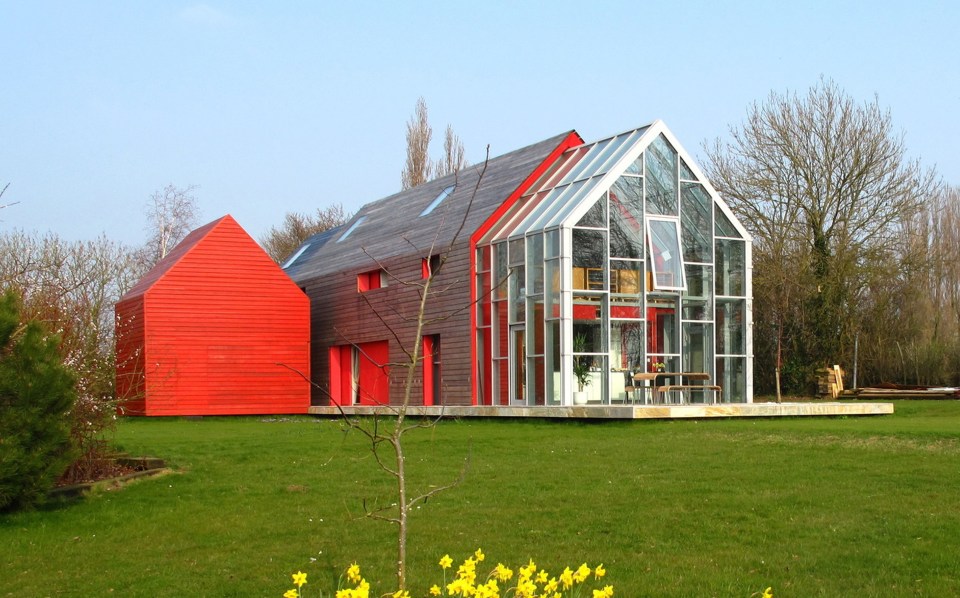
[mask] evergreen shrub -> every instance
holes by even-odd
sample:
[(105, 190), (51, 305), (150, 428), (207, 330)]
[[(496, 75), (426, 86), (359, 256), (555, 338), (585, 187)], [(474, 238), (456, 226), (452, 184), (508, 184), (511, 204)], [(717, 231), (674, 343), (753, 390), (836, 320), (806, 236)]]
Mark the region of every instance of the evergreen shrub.
[(37, 321), (21, 322), (19, 298), (13, 293), (7, 292), (0, 299), (0, 512), (16, 510), (35, 505), (43, 499), (75, 457), (71, 440), (69, 413), (75, 400), (74, 377), (63, 364), (57, 337), (47, 334)]

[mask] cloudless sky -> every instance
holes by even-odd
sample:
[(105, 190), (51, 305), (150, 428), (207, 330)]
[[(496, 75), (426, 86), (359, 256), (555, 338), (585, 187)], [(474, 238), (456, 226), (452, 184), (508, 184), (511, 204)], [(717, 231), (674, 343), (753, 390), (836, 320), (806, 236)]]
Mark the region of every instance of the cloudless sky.
[(741, 124), (751, 103), (764, 101), (772, 91), (804, 93), (824, 75), (857, 101), (877, 101), (891, 112), (895, 130), (904, 134), (909, 156), (937, 169), (947, 183), (960, 186), (960, 6), (955, 1), (859, 2), (810, 0), (805, 2), (638, 1), (320, 2), (92, 0), (88, 2), (0, 0), (0, 186), (11, 183), (0, 204), (19, 203), (0, 210), (0, 230), (51, 231), (70, 240), (100, 236), (136, 245), (146, 238), (145, 206), (150, 195), (167, 185), (196, 186), (201, 224), (229, 213), (257, 239), (291, 211), (309, 212), (340, 202), (349, 211), (399, 190), (405, 151), (405, 126), (420, 95), (427, 101), (438, 156), (447, 123), (462, 137), (470, 162), (482, 162), (487, 144), (493, 157), (575, 128), (588, 142), (662, 118), (689, 152), (702, 157), (702, 142), (725, 137), (731, 125)]

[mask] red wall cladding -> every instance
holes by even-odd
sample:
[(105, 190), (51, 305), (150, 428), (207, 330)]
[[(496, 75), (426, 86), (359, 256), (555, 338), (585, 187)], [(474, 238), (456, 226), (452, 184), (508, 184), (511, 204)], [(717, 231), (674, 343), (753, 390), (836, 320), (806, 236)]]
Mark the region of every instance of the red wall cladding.
[(117, 384), (119, 397), (126, 400), (121, 410), (131, 415), (202, 415), (307, 413), (309, 405), (309, 299), (229, 215), (191, 232), (192, 233), (117, 303)]

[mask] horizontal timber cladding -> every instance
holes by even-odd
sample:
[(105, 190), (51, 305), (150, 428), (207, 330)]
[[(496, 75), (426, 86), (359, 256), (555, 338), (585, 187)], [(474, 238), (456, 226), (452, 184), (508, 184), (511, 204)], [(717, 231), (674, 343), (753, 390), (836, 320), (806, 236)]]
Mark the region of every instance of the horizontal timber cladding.
[[(407, 352), (412, 351), (416, 330), (422, 286), (421, 254), (393, 258), (382, 264), (389, 274), (386, 286), (361, 293), (351, 281), (366, 268), (361, 265), (355, 270), (330, 274), (305, 282), (307, 293), (311, 296), (312, 354), (311, 368), (314, 383), (312, 404), (330, 405), (330, 380), (329, 347), (387, 341), (389, 346), (390, 382), (390, 403), (402, 403), (407, 374), (404, 364), (410, 363)], [(425, 309), (423, 335), (438, 337), (441, 346), (440, 381), (440, 396), (433, 398), (437, 404), (470, 405), (471, 399), (469, 244), (465, 239), (451, 250), (442, 269), (434, 274)], [(412, 404), (423, 404), (423, 363), (416, 367), (412, 381)]]
[[(229, 215), (195, 231), (169, 255), (173, 263), (163, 260), (151, 273), (118, 303), (117, 312), (133, 329), (138, 317), (142, 324), (142, 398), (130, 404), (146, 415), (204, 415), (305, 413), (309, 405), (309, 299)], [(122, 372), (118, 363), (118, 380)]]

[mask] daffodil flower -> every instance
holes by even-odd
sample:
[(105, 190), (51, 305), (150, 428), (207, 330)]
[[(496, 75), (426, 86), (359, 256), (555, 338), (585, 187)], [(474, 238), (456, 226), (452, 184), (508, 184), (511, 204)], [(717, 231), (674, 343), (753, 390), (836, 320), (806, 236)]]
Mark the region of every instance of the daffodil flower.
[(293, 582), (298, 588), (307, 583), (307, 574), (299, 571), (293, 575), (292, 573)]

